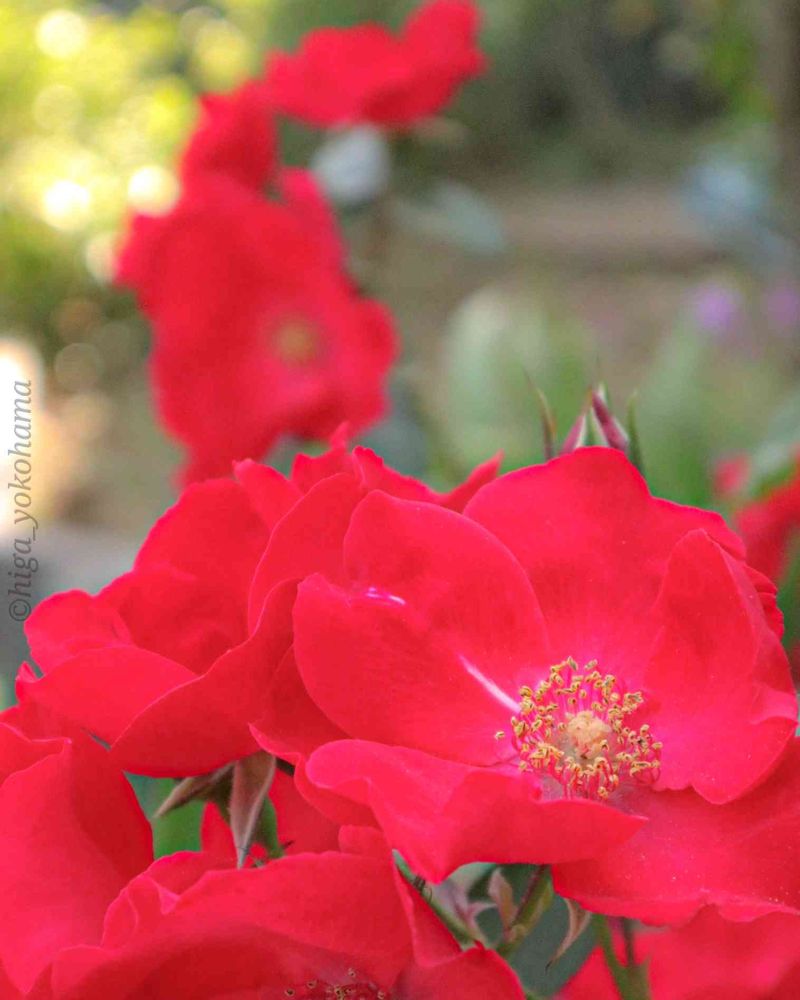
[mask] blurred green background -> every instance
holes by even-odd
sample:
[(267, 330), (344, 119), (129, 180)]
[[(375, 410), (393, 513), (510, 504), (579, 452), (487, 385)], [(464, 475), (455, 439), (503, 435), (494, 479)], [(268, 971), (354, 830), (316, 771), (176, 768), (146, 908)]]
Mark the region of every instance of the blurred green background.
[[(466, 87), (442, 118), (393, 143), (390, 192), (380, 200), (387, 228), (375, 259), (372, 204), (340, 205), (354, 272), (394, 309), (405, 351), (395, 379), (393, 416), (369, 437), (395, 465), (443, 484), (501, 448), (509, 468), (542, 456), (533, 381), (545, 392), (565, 435), (593, 382), (604, 381), (619, 411), (634, 391), (648, 475), (655, 491), (682, 501), (712, 504), (714, 465), (727, 455), (758, 447), (767, 471), (778, 468), (797, 438), (793, 416), (799, 345), (800, 3), (778, 0), (481, 0), (489, 72)], [(156, 425), (145, 378), (149, 333), (130, 296), (110, 286), (113, 251), (130, 211), (163, 211), (176, 196), (175, 156), (193, 124), (199, 92), (227, 89), (260, 70), (270, 49), (292, 47), (313, 27), (378, 19), (398, 27), (415, 4), (393, 0), (258, 0), (73, 3), (1, 0), (0, 13), (0, 363), (6, 372), (32, 372), (36, 390), (37, 514), (45, 521), (37, 585), (42, 593), (68, 586), (97, 587), (127, 566), (147, 528), (172, 499), (176, 454)], [(352, 150), (339, 150), (342, 138), (287, 124), (282, 129), (286, 161), (348, 172)], [(4, 659), (11, 670), (20, 652), (16, 631)], [(289, 445), (274, 460), (287, 462)]]

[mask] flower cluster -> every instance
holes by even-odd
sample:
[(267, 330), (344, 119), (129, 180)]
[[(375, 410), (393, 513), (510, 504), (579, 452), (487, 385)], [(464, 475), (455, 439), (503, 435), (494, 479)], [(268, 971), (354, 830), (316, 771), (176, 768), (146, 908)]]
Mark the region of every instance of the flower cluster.
[(326, 29), (311, 34), (296, 55), (277, 55), (267, 66), (267, 82), (278, 110), (318, 126), (370, 124), (397, 129), (406, 128), (440, 110), (451, 98), (462, 83), (482, 71), (486, 62), (474, 43), (478, 27), (478, 10), (467, 0), (435, 0), (418, 10), (409, 20), (400, 36), (395, 36), (379, 25), (366, 25), (351, 29)]
[[(654, 1000), (725, 996), (789, 998), (800, 988), (800, 868), (795, 862), (800, 826), (798, 711), (768, 559), (755, 558), (719, 515), (655, 498), (626, 453), (627, 437), (597, 393), (592, 404), (609, 447), (573, 447), (557, 458), (503, 475), (494, 457), (445, 494), (387, 466), (376, 453), (349, 440), (383, 408), (383, 378), (396, 350), (388, 314), (351, 283), (333, 216), (308, 174), (279, 167), (271, 115), (279, 110), (319, 124), (366, 122), (399, 128), (435, 111), (480, 67), (474, 7), (460, 0), (433, 0), (396, 37), (373, 27), (315, 33), (296, 55), (273, 58), (263, 78), (208, 102), (181, 160), (182, 197), (166, 216), (136, 219), (119, 266), (154, 323), (154, 380), (164, 422), (189, 449), (188, 486), (145, 538), (131, 569), (95, 595), (75, 590), (48, 597), (26, 622), (31, 658), (18, 671), (17, 705), (0, 716), (0, 996), (36, 1000), (219, 998), (246, 1000), (524, 1000), (524, 987), (506, 959), (536, 920), (542, 884), (567, 899), (572, 910), (678, 928), (642, 935), (626, 959), (650, 962)], [(199, 848), (154, 859), (151, 828), (124, 772), (178, 781), (161, 810), (204, 799)], [(298, 455), (288, 476), (253, 459), (286, 433), (330, 439), (324, 454)], [(568, 1000), (609, 995), (614, 987), (598, 952), (568, 987)], [(488, 886), (432, 890), (465, 865), (491, 865)], [(537, 866), (518, 902), (501, 866)], [(608, 935), (606, 960), (624, 970), (626, 938)], [(476, 914), (493, 905), (502, 936)]]
[[(14, 755), (5, 784), (62, 812), (67, 806), (28, 782), (69, 760), (104, 758), (102, 767), (179, 778), (225, 774), (266, 752), (282, 762), (270, 789), (285, 860), (253, 852), (257, 868), (230, 872), (236, 853), (218, 808), (206, 810), (203, 853), (148, 864), (146, 827), (115, 771), (112, 779), (126, 814), (87, 763), (99, 831), (126, 855), (105, 866), (108, 891), (47, 883), (47, 892), (68, 893), (70, 907), (95, 906), (93, 921), (69, 917), (63, 940), (48, 929), (37, 964), (67, 996), (91, 996), (86, 977), (135, 976), (148, 984), (190, 974), (180, 956), (200, 941), (217, 975), (229, 977), (231, 948), (254, 976), (279, 975), (289, 996), (338, 996), (352, 967), (354, 996), (439, 997), (434, 988), (401, 985), (430, 977), (430, 983), (498, 982), (475, 996), (519, 996), (501, 960), (476, 946), (462, 954), (441, 927), (434, 946), (412, 924), (425, 902), (392, 867), (389, 850), (399, 851), (413, 874), (437, 883), (468, 862), (548, 864), (557, 892), (597, 912), (676, 924), (712, 905), (722, 917), (747, 920), (800, 909), (800, 876), (785, 854), (800, 832), (796, 698), (775, 626), (773, 589), (744, 562), (741, 543), (717, 515), (654, 499), (627, 459), (612, 449), (590, 448), (498, 478), (492, 461), (450, 494), (440, 495), (386, 467), (374, 453), (339, 440), (320, 458), (299, 457), (289, 478), (251, 461), (237, 465), (236, 478), (193, 485), (151, 531), (131, 571), (96, 596), (74, 591), (45, 600), (28, 622), (31, 651), (41, 675), (25, 665), (5, 731)], [(29, 988), (31, 968), (10, 936), (4, 936), (0, 957), (16, 988)], [(61, 814), (40, 824), (59, 851), (70, 838)], [(39, 879), (11, 853), (5, 878)], [(406, 938), (396, 930), (398, 917), (374, 908), (399, 907), (413, 926)], [(272, 879), (296, 879), (290, 899), (272, 888)], [(29, 838), (16, 830), (8, 835), (27, 851)], [(191, 975), (212, 975), (191, 962)]]
[(405, 127), (441, 109), (461, 83), (481, 70), (483, 59), (475, 43), (478, 10), (468, 0), (434, 0), (415, 14), (398, 40), (378, 26), (313, 32), (298, 56), (275, 55), (261, 78), (249, 81), (230, 94), (206, 96), (198, 123), (180, 158), (182, 195), (165, 216), (136, 215), (118, 259), (117, 279), (134, 290), (153, 327), (152, 380), (162, 423), (189, 452), (183, 483), (229, 474), (231, 461), (262, 457), (282, 435), (324, 440), (345, 420), (357, 431), (375, 421), (386, 410), (385, 378), (398, 349), (392, 319), (383, 305), (365, 296), (348, 275), (344, 249), (333, 214), (309, 171), (283, 167), (277, 149), (275, 118), (280, 114), (294, 115), (324, 125), (365, 121)]
[[(128, 784), (98, 745), (80, 732), (56, 737), (53, 719), (27, 707), (7, 713), (0, 722), (0, 812), (3, 818), (0, 878), (3, 888), (0, 996), (41, 1000), (165, 1000), (177, 997), (216, 998), (380, 998), (523, 997), (510, 971), (494, 953), (477, 947), (465, 952), (434, 922), (421, 898), (398, 873), (382, 837), (376, 830), (337, 828), (308, 808), (294, 830), (305, 841), (302, 848), (264, 866), (236, 870), (234, 853), (226, 848), (225, 827), (204, 823), (202, 850), (153, 859), (150, 828)], [(294, 792), (290, 790), (280, 807), (291, 816)]]

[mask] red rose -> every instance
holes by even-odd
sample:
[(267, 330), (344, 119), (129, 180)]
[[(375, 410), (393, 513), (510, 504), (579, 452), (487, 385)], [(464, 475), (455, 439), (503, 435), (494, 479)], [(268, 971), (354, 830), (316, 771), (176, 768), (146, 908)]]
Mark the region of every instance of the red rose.
[(326, 28), (308, 33), (297, 55), (276, 54), (267, 65), (266, 86), (276, 110), (322, 127), (363, 123), (403, 128), (435, 113), (448, 103), (460, 85), (481, 72), (486, 62), (475, 44), (480, 19), (477, 7), (468, 0), (435, 0), (424, 5), (410, 18), (401, 35), (396, 37), (381, 25), (367, 24), (346, 29)]
[(119, 280), (135, 289), (154, 327), (152, 370), (158, 407), (166, 427), (188, 448), (190, 461), (182, 476), (185, 482), (229, 473), (233, 460), (261, 457), (284, 433), (309, 438), (325, 438), (345, 419), (357, 430), (377, 419), (385, 410), (384, 381), (397, 349), (391, 317), (381, 305), (360, 295), (343, 271), (340, 246), (330, 214), (307, 175), (289, 174), (284, 186), (285, 202), (268, 201), (255, 191), (219, 175), (208, 174), (190, 184), (178, 205), (164, 217), (136, 217), (119, 264)]
[(465, 958), (417, 895), (398, 876), (380, 836), (355, 830), (344, 832), (348, 854), (301, 855), (256, 871), (223, 872), (234, 860), (206, 842), (204, 855), (184, 852), (153, 862), (150, 830), (130, 787), (100, 746), (85, 737), (48, 739), (50, 721), (25, 706), (5, 713), (0, 721), (0, 931), (0, 983), (4, 996), (48, 1000), (190, 996), (216, 998), (223, 993), (261, 1000), (287, 988), (304, 989), (311, 978), (336, 977), (335, 985), (362, 984), (367, 997), (379, 996), (376, 980), (403, 998), (408, 982), (413, 996), (444, 1000), (448, 989), (474, 977), (499, 998), (515, 996), (513, 976), (494, 955), (476, 951)]
[[(133, 570), (93, 597), (77, 590), (53, 596), (38, 606), (25, 626), (33, 658), (45, 676), (38, 679), (30, 668), (22, 668), (20, 696), (57, 712), (109, 742), (114, 760), (128, 771), (175, 777), (208, 772), (259, 749), (247, 726), (276, 712), (275, 731), (295, 730), (291, 708), (283, 702), (293, 671), (291, 614), (296, 580), (336, 565), (351, 511), (370, 489), (378, 488), (458, 508), (496, 472), (497, 460), (484, 464), (459, 488), (443, 496), (389, 469), (369, 449), (357, 448), (350, 454), (340, 439), (328, 453), (314, 460), (300, 455), (288, 480), (273, 469), (248, 462), (237, 467), (240, 482), (218, 480), (193, 485), (154, 526), (138, 555)], [(340, 735), (320, 714), (326, 737)], [(306, 727), (305, 738), (318, 745), (313, 727)]]
[(33, 658), (45, 675), (38, 680), (28, 668), (21, 673), (19, 693), (79, 723), (111, 745), (113, 757), (125, 769), (162, 776), (181, 776), (210, 770), (257, 750), (244, 721), (289, 640), (291, 601), (274, 601), (261, 626), (248, 636), (245, 605), (251, 577), (269, 535), (266, 528), (237, 484), (222, 480), (192, 486), (153, 528), (130, 572), (93, 597), (78, 590), (56, 595), (40, 604), (25, 625)]
[[(299, 581), (314, 573), (323, 572), (335, 580), (342, 574), (343, 544), (354, 509), (372, 491), (460, 511), (480, 487), (495, 477), (499, 463), (499, 456), (475, 469), (466, 481), (447, 494), (436, 493), (416, 479), (398, 474), (369, 449), (356, 447), (350, 454), (340, 439), (326, 454), (318, 458), (298, 457), (294, 464), (291, 480), (295, 502), (276, 526), (253, 577), (249, 598), (249, 618), (254, 628), (264, 610), (290, 581)], [(310, 699), (296, 669), (293, 649), (289, 647), (273, 677), (272, 685), (262, 704), (262, 714), (254, 721), (257, 736), (267, 735), (271, 751), (299, 765), (298, 779), (307, 794), (314, 798), (320, 792), (305, 787), (301, 759), (321, 744), (345, 735)], [(263, 466), (246, 463), (236, 470), (255, 505), (259, 496), (269, 495), (264, 486), (277, 474)], [(363, 811), (348, 811), (336, 817), (342, 822), (369, 822)]]
[(112, 766), (103, 748), (84, 736), (48, 739), (46, 727), (37, 733), (35, 712), (32, 736), (22, 731), (21, 711), (14, 709), (0, 715), (0, 997), (24, 995), (42, 977), (56, 951), (100, 938), (106, 910), (126, 883), (152, 862), (151, 830), (130, 786)]
[(255, 625), (262, 612), (264, 603), (275, 585), (287, 579), (300, 580), (311, 573), (328, 570), (335, 574), (341, 563), (343, 541), (350, 517), (358, 502), (371, 490), (379, 490), (397, 498), (426, 502), (461, 511), (481, 486), (495, 478), (500, 462), (500, 455), (476, 468), (463, 483), (447, 493), (438, 493), (417, 479), (403, 475), (387, 466), (381, 458), (368, 448), (358, 446), (350, 452), (346, 445), (346, 428), (341, 428), (328, 451), (318, 458), (300, 455), (294, 461), (290, 481), (281, 481), (274, 469), (251, 462), (237, 464), (236, 474), (253, 504), (267, 520), (276, 517), (272, 509), (261, 509), (265, 503), (271, 505), (279, 494), (282, 505), (279, 513), (288, 515), (272, 538), (255, 572), (249, 596), (251, 625)]
[(477, 947), (463, 953), (418, 893), (399, 874), (378, 831), (352, 828), (341, 831), (341, 851), (330, 834), (331, 826), (317, 816), (316, 832), (306, 806), (292, 802), (291, 780), (281, 775), (273, 802), (294, 833), (318, 838), (325, 829), (326, 854), (298, 854), (257, 869), (235, 871), (225, 828), (204, 826), (204, 853), (182, 852), (153, 862), (150, 829), (125, 778), (114, 769), (105, 750), (84, 736), (51, 739), (48, 734), (57, 723), (27, 702), (0, 717), (0, 996), (35, 1000), (157, 1000), (183, 996), (253, 1000), (324, 997), (340, 986), (367, 1000), (450, 1000), (454, 996), (484, 1000), (522, 1000), (523, 994), (513, 973), (495, 954)]
[(128, 885), (107, 911), (102, 941), (61, 951), (53, 962), (50, 990), (38, 994), (39, 1000), (167, 1000), (178, 996), (212, 1000), (223, 996), (246, 1000), (277, 1000), (333, 997), (338, 987), (359, 1000), (491, 1000), (522, 1000), (523, 994), (514, 974), (495, 954), (476, 947), (463, 953), (416, 892), (400, 878), (378, 834), (353, 829), (343, 832), (342, 852), (296, 855), (251, 870), (215, 871), (203, 866), (203, 856), (184, 854), (162, 859)]
[(745, 505), (736, 515), (736, 522), (746, 544), (748, 560), (752, 565), (779, 584), (788, 570), (793, 546), (800, 535), (800, 463), (788, 482), (772, 489), (763, 497)]
[[(468, 860), (553, 863), (556, 889), (591, 908), (660, 921), (685, 919), (705, 901), (747, 917), (800, 904), (800, 872), (786, 866), (784, 845), (797, 835), (800, 816), (793, 740), (798, 711), (785, 656), (741, 556), (741, 544), (718, 516), (654, 499), (627, 459), (612, 450), (585, 449), (553, 462), (507, 475), (480, 489), (462, 515), (373, 492), (360, 502), (349, 523), (339, 564), (302, 582), (294, 612), (296, 671), (293, 726), (302, 732), (302, 705), (320, 734), (319, 715), (346, 737), (313, 752), (306, 772), (312, 783), (371, 809), (392, 843), (423, 876), (437, 881)], [(275, 737), (265, 729), (261, 745), (286, 755), (291, 732)]]
[(249, 81), (230, 94), (211, 94), (203, 96), (200, 117), (181, 157), (180, 170), (182, 180), (185, 186), (212, 174), (220, 174), (260, 192), (273, 177), (277, 168), (275, 130), (265, 89), (259, 81)]
[[(724, 920), (707, 908), (682, 928), (654, 933), (642, 932), (636, 939), (636, 959), (647, 964), (652, 1000), (723, 1000), (734, 997), (738, 1000), (794, 1000), (800, 993), (800, 920), (794, 916), (774, 914), (750, 922), (736, 923)], [(601, 952), (597, 950), (563, 991), (563, 1000), (615, 1000), (618, 994)]]

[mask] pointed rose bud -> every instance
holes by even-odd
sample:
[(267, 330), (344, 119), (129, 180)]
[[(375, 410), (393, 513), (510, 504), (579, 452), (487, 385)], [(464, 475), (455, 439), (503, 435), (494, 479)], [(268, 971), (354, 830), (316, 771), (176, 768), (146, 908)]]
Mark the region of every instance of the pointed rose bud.
[(508, 881), (502, 873), (502, 869), (498, 867), (492, 872), (488, 886), (488, 896), (496, 906), (503, 928), (507, 931), (513, 923), (516, 913), (513, 890)]
[(618, 420), (614, 417), (600, 391), (592, 390), (592, 411), (600, 431), (608, 446), (628, 454), (629, 446), (629, 439), (628, 435)]
[(568, 925), (564, 936), (557, 949), (547, 963), (548, 969), (563, 956), (570, 947), (581, 935), (588, 926), (593, 914), (571, 899), (564, 899), (568, 915)]
[(155, 818), (161, 818), (174, 810), (183, 806), (194, 800), (208, 800), (213, 798), (216, 792), (232, 774), (233, 765), (226, 765), (207, 774), (188, 777), (178, 782), (159, 806), (155, 813)]
[(447, 914), (451, 914), (466, 930), (472, 939), (484, 943), (483, 934), (477, 922), (478, 915), (486, 910), (491, 908), (492, 904), (485, 900), (474, 900), (470, 899), (468, 888), (454, 877), (431, 888), (432, 898)]
[(269, 792), (275, 774), (276, 764), (274, 756), (264, 752), (260, 752), (238, 760), (233, 766), (233, 777), (229, 809), (230, 815), (230, 824), (237, 853), (237, 862), (239, 867), (243, 866), (255, 837), (265, 800)]
[(564, 455), (572, 453), (586, 444), (587, 434), (587, 415), (585, 409), (579, 416), (568, 433), (561, 448), (561, 454)]

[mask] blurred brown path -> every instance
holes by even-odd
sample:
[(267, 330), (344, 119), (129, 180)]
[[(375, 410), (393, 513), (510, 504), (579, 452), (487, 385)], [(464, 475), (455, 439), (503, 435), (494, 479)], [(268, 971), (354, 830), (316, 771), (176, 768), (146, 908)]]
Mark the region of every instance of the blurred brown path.
[(567, 268), (576, 265), (599, 269), (608, 268), (649, 267), (686, 271), (717, 262), (722, 258), (720, 248), (686, 210), (673, 186), (656, 182), (598, 184), (547, 192), (511, 181), (507, 185), (494, 186), (489, 194), (517, 251)]

